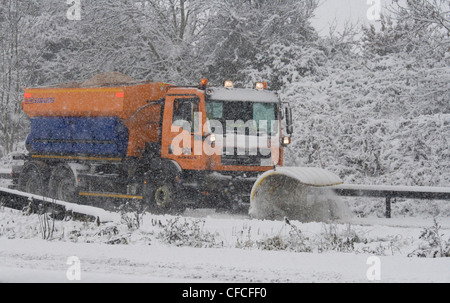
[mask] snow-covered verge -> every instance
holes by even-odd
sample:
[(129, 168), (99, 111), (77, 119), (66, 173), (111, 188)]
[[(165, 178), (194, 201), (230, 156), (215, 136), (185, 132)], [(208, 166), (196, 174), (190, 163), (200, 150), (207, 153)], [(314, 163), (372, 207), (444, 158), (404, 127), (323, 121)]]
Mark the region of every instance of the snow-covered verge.
[(441, 252), (450, 253), (450, 218), (437, 218), (438, 226), (434, 226), (433, 219), (404, 218), (391, 220), (375, 218), (352, 218), (348, 222), (310, 223), (251, 220), (244, 215), (234, 216), (207, 211), (187, 211), (183, 217), (143, 215), (136, 221), (135, 213), (124, 214), (121, 221), (98, 225), (94, 223), (75, 221), (54, 221), (42, 215), (26, 215), (19, 211), (0, 208), (0, 282), (70, 282), (67, 277), (68, 270), (72, 267), (69, 257), (75, 256), (80, 262), (81, 282), (370, 282), (372, 263), (367, 261), (372, 255), (380, 258), (380, 282), (450, 282), (450, 258), (439, 257)]

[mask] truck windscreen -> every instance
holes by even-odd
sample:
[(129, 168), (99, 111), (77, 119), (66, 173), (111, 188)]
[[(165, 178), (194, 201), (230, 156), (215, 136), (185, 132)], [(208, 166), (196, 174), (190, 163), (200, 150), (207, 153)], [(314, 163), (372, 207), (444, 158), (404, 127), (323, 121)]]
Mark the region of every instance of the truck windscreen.
[(227, 129), (230, 127), (240, 128), (245, 127), (249, 128), (249, 134), (256, 134), (265, 133), (272, 134), (277, 133), (278, 128), (277, 113), (277, 103), (229, 101), (219, 101), (209, 100), (206, 104), (206, 111), (208, 120), (213, 120), (218, 121), (223, 125), (223, 129)]

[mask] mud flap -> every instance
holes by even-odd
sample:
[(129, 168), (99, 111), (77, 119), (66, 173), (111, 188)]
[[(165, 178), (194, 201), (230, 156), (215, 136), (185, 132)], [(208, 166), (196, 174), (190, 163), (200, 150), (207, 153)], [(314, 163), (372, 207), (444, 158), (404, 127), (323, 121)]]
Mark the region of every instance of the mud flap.
[(328, 171), (318, 168), (294, 167), (280, 167), (262, 174), (257, 180), (252, 188), (249, 215), (254, 218), (259, 219), (283, 219), (285, 216), (291, 220), (298, 220), (302, 222), (321, 221), (326, 221), (335, 217), (339, 217), (341, 210), (337, 203), (338, 197), (334, 196), (331, 190), (326, 189), (330, 186), (342, 184), (342, 180), (334, 174)]

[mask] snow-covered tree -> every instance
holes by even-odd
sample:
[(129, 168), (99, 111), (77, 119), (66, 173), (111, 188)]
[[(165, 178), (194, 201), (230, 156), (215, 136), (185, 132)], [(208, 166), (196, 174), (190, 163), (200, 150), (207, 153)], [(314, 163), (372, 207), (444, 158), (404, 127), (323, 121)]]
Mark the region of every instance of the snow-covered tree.
[(137, 79), (173, 82), (179, 84), (191, 84), (194, 78), (196, 82), (202, 74), (198, 71), (204, 67), (204, 61), (208, 58), (201, 50), (201, 44), (214, 8), (215, 2), (202, 0), (138, 1), (123, 0), (117, 1), (107, 0), (85, 1), (83, 19), (80, 23), (79, 35), (87, 42), (84, 50), (79, 55), (80, 61), (86, 63), (93, 73), (112, 71), (117, 71), (130, 75)]
[(437, 31), (444, 33), (450, 34), (450, 2), (447, 0), (407, 0), (405, 5), (395, 0), (396, 5), (393, 8), (396, 17), (400, 22), (411, 21), (419, 25), (416, 30), (426, 27), (428, 30)]
[(318, 3), (314, 0), (304, 0), (300, 1), (288, 0), (271, 1), (263, 0), (240, 1), (234, 0), (225, 0), (220, 7), (214, 19), (212, 35), (206, 37), (206, 52), (215, 54), (214, 60), (208, 67), (207, 73), (209, 77), (217, 81), (221, 81), (225, 79), (232, 79), (245, 84), (254, 81), (253, 76), (264, 69), (267, 61), (262, 58), (263, 54), (267, 53), (272, 46), (277, 45), (283, 46), (298, 45), (316, 39), (317, 35), (309, 22)]
[[(450, 132), (450, 91), (449, 48), (442, 46), (447, 34), (441, 30), (441, 39), (437, 39), (439, 31), (431, 32), (426, 29), (416, 30), (417, 23), (413, 20), (403, 20), (395, 15), (391, 18), (383, 17), (381, 30), (377, 31), (373, 28), (365, 28), (363, 35), (363, 53), (353, 52), (351, 47), (331, 41), (324, 41), (321, 48), (324, 65), (317, 65), (315, 73), (303, 75), (299, 80), (283, 84), (282, 97), (294, 104), (298, 132), (287, 156), (288, 160), (297, 165), (324, 166), (338, 173), (349, 183), (359, 182), (416, 185), (448, 185), (450, 181), (450, 159), (448, 151)], [(291, 70), (296, 68), (289, 64)]]
[(214, 54), (204, 52), (203, 48), (205, 36), (210, 35), (210, 29), (211, 21), (219, 7), (221, 1), (191, 0), (174, 0), (168, 1), (152, 0), (141, 3), (141, 11), (144, 19), (141, 38), (146, 40), (149, 47), (154, 58), (158, 72), (158, 76), (163, 79), (169, 79), (179, 84), (190, 84), (197, 83), (202, 76), (202, 71), (204, 67), (211, 59)]
[(20, 105), (23, 96), (22, 91), (25, 81), (28, 78), (30, 71), (26, 69), (27, 65), (23, 60), (26, 57), (31, 58), (33, 51), (28, 48), (28, 42), (33, 39), (34, 29), (31, 23), (35, 20), (33, 15), (37, 10), (37, 5), (33, 2), (26, 2), (15, 0), (1, 0), (0, 5), (0, 111), (0, 156), (10, 153), (14, 148), (15, 143), (23, 136), (22, 122), (23, 116)]

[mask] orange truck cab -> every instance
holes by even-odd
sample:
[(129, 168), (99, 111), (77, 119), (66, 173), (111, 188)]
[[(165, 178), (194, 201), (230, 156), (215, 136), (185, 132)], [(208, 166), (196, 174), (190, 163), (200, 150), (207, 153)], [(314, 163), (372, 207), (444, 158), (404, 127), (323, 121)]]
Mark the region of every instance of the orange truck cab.
[(201, 85), (194, 87), (179, 87), (165, 83), (130, 83), (89, 87), (54, 87), (26, 89), (22, 106), (31, 121), (31, 130), (26, 142), (28, 153), (15, 181), (19, 190), (51, 197), (59, 200), (89, 203), (103, 203), (104, 207), (115, 207), (125, 199), (140, 200), (153, 211), (169, 212), (182, 210), (187, 207), (209, 206), (232, 209), (249, 202), (250, 190), (258, 175), (283, 163), (283, 148), (290, 143), (292, 131), (292, 115), (289, 106), (280, 101), (276, 93), (268, 90), (266, 83), (258, 83), (255, 89), (234, 88), (231, 82), (226, 82), (224, 87), (209, 87), (206, 80), (202, 80)]

